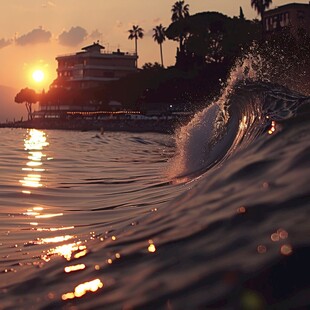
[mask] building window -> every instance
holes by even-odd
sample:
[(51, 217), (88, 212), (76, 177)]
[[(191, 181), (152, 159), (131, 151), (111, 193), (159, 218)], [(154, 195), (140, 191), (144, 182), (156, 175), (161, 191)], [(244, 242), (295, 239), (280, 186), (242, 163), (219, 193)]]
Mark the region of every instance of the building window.
[(266, 18), (265, 23), (265, 27), (266, 31), (269, 31), (269, 18)]
[(82, 77), (83, 75), (83, 70), (79, 69), (81, 70), (75, 70), (74, 72), (74, 76), (77, 77)]
[(297, 13), (297, 18), (302, 21), (305, 19), (305, 12), (300, 10), (298, 10)]
[(272, 28), (275, 29), (279, 29), (284, 26), (284, 18), (283, 14), (278, 14), (274, 16), (273, 15), (272, 22)]
[(104, 77), (110, 77), (110, 78), (114, 77), (115, 73), (114, 75), (114, 72), (104, 72)]
[(289, 12), (285, 12), (284, 17), (284, 24), (285, 26), (289, 26), (290, 20), (289, 16)]

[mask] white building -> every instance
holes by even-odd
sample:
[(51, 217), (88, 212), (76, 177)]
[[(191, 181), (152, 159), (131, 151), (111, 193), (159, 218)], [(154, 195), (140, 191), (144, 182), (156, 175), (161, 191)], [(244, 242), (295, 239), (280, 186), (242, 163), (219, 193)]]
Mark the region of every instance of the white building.
[(137, 71), (136, 65), (138, 56), (135, 54), (126, 53), (122, 52), (118, 49), (117, 51), (109, 53), (103, 52), (104, 47), (98, 43), (93, 43), (92, 45), (84, 47), (81, 51), (74, 54), (58, 56), (56, 59), (58, 63), (57, 72), (57, 79), (53, 82), (52, 87), (81, 88), (89, 88), (98, 86), (103, 83), (119, 79)]

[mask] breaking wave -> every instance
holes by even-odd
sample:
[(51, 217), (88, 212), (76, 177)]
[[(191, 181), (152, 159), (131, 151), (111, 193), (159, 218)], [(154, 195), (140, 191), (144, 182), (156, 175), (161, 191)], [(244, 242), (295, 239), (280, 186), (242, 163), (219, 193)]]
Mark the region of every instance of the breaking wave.
[(309, 104), (309, 98), (280, 85), (261, 80), (257, 68), (259, 60), (250, 57), (243, 61), (232, 72), (227, 84), (220, 97), (194, 116), (192, 120), (185, 126), (181, 127), (176, 134), (176, 140), (177, 150), (176, 155), (171, 162), (171, 167), (169, 171), (169, 176), (177, 181), (187, 181), (200, 175), (212, 167), (216, 167), (229, 157), (253, 141), (264, 132), (272, 134), (281, 127), (280, 122), (298, 117), (298, 111)]

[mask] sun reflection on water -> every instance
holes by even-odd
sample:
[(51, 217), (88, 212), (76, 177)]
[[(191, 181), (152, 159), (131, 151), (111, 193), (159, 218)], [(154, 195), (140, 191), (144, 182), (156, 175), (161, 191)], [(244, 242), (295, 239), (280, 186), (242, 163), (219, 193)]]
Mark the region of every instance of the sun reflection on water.
[(150, 239), (148, 243), (149, 243), (148, 250), (148, 252), (152, 253), (156, 252), (156, 248), (154, 243), (153, 240)]
[(66, 235), (64, 236), (59, 236), (48, 238), (44, 238), (38, 239), (38, 244), (45, 244), (54, 243), (58, 243), (70, 240), (71, 239), (75, 237), (71, 235)]
[(86, 268), (85, 264), (77, 264), (79, 265), (68, 266), (64, 268), (64, 271), (67, 273), (78, 271), (83, 270)]
[(64, 257), (67, 261), (70, 261), (73, 257), (77, 259), (78, 258), (87, 254), (87, 250), (85, 245), (82, 245), (81, 241), (78, 241), (73, 243), (61, 245), (54, 248), (49, 249), (45, 254), (40, 257), (46, 262), (50, 261), (51, 257), (56, 255)]
[[(74, 226), (68, 226), (66, 227), (54, 227), (46, 228), (42, 227), (36, 228), (34, 229), (41, 232), (43, 231), (47, 231), (52, 232), (66, 230), (74, 229)], [(39, 224), (37, 223), (30, 223), (30, 225), (34, 225), (36, 226)]]
[(77, 286), (75, 288), (73, 292), (69, 292), (62, 295), (62, 300), (66, 300), (70, 299), (79, 298), (83, 296), (88, 292), (95, 292), (100, 289), (104, 286), (100, 279), (94, 279), (94, 280), (80, 284)]
[[(28, 216), (33, 217), (36, 219), (46, 219), (56, 217), (63, 216), (63, 213), (46, 213), (46, 212), (44, 208), (40, 206), (29, 209), (28, 209), (22, 214)], [(70, 227), (64, 228), (63, 227), (59, 228), (54, 228), (55, 232), (56, 230), (65, 229), (70, 229), (75, 227), (71, 226)], [(50, 229), (49, 229), (50, 231), (52, 230)], [(32, 223), (34, 223), (33, 221)]]
[(39, 151), (41, 150), (46, 146), (50, 144), (47, 141), (45, 133), (43, 131), (34, 129), (30, 129), (28, 133), (29, 134), (29, 138), (24, 140), (25, 151), (26, 150), (37, 150)]
[[(60, 246), (53, 247), (46, 251), (41, 256), (42, 259), (47, 262), (51, 259), (52, 256), (62, 256), (68, 261), (72, 259), (72, 257), (76, 259), (86, 255), (88, 252), (85, 245), (82, 245), (81, 241), (77, 241), (72, 243), (59, 245)], [(53, 236), (41, 238), (39, 237), (32, 241), (25, 243), (25, 246), (40, 245), (63, 243), (78, 237), (71, 234), (65, 234), (63, 235)], [(53, 213), (47, 212), (46, 208), (41, 206), (37, 206), (27, 210), (22, 214), (26, 216), (32, 217), (36, 220), (43, 220), (59, 216), (63, 216), (63, 213)], [(69, 226), (51, 227), (47, 226), (40, 227), (42, 223), (35, 221), (30, 221), (29, 224), (32, 230), (39, 232), (58, 232), (62, 231), (71, 230), (75, 228), (75, 226)]]
[(268, 134), (271, 135), (274, 133), (275, 133), (276, 129), (276, 122), (274, 121), (272, 121), (270, 129), (268, 130)]
[[(26, 163), (26, 167), (21, 170), (29, 172), (20, 182), (23, 187), (34, 188), (39, 188), (43, 186), (41, 182), (41, 175), (40, 173), (45, 171), (45, 169), (41, 167), (43, 165), (42, 160), (46, 155), (42, 151), (48, 144), (46, 134), (42, 131), (34, 129), (30, 129), (27, 133), (27, 137), (24, 140), (24, 148), (28, 153), (27, 159), (30, 160)], [(28, 190), (21, 190), (25, 194), (31, 194), (31, 192), (28, 188)]]
[[(28, 207), (23, 213), (24, 216), (29, 217), (29, 224), (32, 231), (44, 234), (44, 236), (39, 236), (31, 241), (24, 243), (24, 246), (39, 246), (44, 247), (39, 255), (42, 261), (49, 262), (55, 256), (60, 256), (69, 262), (80, 260), (78, 264), (73, 264), (65, 267), (64, 272), (68, 274), (72, 272), (80, 272), (86, 269), (86, 265), (80, 262), (89, 252), (84, 242), (80, 241), (74, 233), (66, 233), (62, 234), (62, 231), (74, 230), (75, 226), (69, 226), (57, 227), (57, 225), (50, 225), (49, 219), (56, 217), (62, 217), (64, 214), (59, 210), (55, 212), (54, 208), (38, 205), (32, 207)], [(45, 170), (44, 161), (53, 159), (45, 154), (44, 149), (49, 145), (46, 134), (43, 131), (32, 129), (27, 132), (27, 136), (24, 140), (24, 149), (27, 153), (25, 165), (22, 169), (24, 173), (23, 178), (19, 181), (22, 187), (22, 193), (31, 195), (33, 189), (38, 189), (44, 186), (42, 180), (42, 174)], [(72, 291), (62, 295), (63, 300), (79, 298), (90, 292), (95, 292), (104, 286), (100, 279), (95, 279), (78, 285)], [(115, 257), (120, 259), (120, 255), (118, 252)], [(114, 235), (111, 240), (117, 240)]]

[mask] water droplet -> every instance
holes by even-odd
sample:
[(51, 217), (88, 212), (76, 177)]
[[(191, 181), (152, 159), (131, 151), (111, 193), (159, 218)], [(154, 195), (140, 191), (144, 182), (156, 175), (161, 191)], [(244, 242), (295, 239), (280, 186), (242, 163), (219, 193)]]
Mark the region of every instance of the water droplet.
[(292, 254), (293, 250), (292, 251), (292, 246), (288, 244), (284, 244), (286, 245), (282, 245), (280, 250), (281, 254), (287, 256)]
[(280, 238), (278, 233), (274, 233), (272, 234), (271, 235), (271, 240), (275, 242), (279, 241)]
[(267, 252), (267, 249), (265, 245), (258, 245), (257, 247), (257, 251), (259, 254), (263, 254)]
[(242, 206), (243, 207), (238, 208), (237, 211), (238, 214), (242, 214), (246, 213), (246, 208)]

